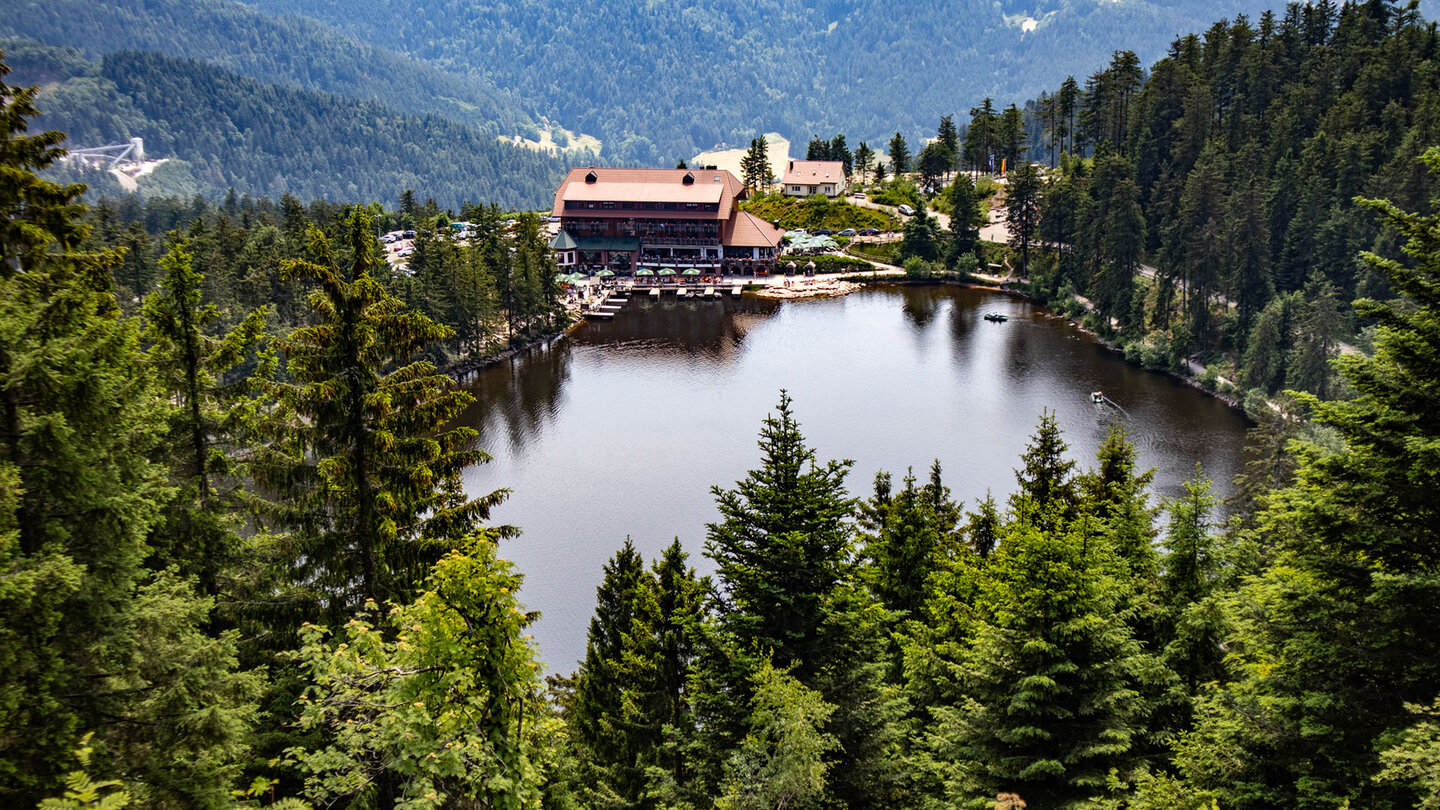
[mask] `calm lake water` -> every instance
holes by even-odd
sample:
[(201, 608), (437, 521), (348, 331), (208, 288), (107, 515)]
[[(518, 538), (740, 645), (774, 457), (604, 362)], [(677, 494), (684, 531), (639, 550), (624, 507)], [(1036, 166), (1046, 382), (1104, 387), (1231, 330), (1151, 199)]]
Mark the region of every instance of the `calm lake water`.
[[(937, 286), (874, 289), (837, 299), (792, 302), (635, 300), (612, 322), (589, 322), (551, 345), (480, 373), (467, 383), (478, 400), (465, 417), (495, 461), (467, 472), (466, 486), (472, 493), (507, 487), (514, 493), (492, 516), (494, 522), (521, 526), (523, 535), (503, 543), (501, 552), (527, 576), (521, 600), (544, 614), (533, 630), (550, 670), (569, 673), (582, 656), (602, 566), (629, 535), (648, 562), (677, 536), (702, 574), (713, 569), (703, 554), (707, 523), (718, 518), (710, 486), (729, 487), (758, 464), (757, 431), (786, 388), (804, 434), (821, 459), (854, 459), (848, 483), (853, 495), (868, 497), (876, 471), (889, 470), (897, 482), (911, 466), (922, 480), (936, 458), (956, 499), (971, 505), (990, 490), (1001, 503), (1016, 487), (1013, 471), (1044, 408), (1056, 411), (1074, 459), (1087, 468), (1110, 423), (1123, 419), (1145, 467), (1156, 467), (1156, 495), (1173, 497), (1200, 462), (1223, 496), (1238, 469), (1246, 420), (1218, 402), (1164, 376), (1133, 368), (1049, 312), (997, 293)], [(1089, 401), (1093, 390), (1103, 390), (1122, 410)], [(989, 310), (1010, 315), (1008, 323), (985, 322)]]

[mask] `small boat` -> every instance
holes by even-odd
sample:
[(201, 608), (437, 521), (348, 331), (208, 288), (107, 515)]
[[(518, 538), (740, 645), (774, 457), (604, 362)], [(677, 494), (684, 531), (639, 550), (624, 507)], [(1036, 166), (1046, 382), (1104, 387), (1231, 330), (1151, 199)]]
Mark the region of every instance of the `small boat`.
[(1004, 322), (1008, 321), (1008, 315), (992, 312), (983, 315), (985, 320), (995, 322)]
[(1101, 404), (1105, 403), (1105, 397), (1103, 393), (1099, 391), (1095, 391), (1091, 393), (1092, 403)]

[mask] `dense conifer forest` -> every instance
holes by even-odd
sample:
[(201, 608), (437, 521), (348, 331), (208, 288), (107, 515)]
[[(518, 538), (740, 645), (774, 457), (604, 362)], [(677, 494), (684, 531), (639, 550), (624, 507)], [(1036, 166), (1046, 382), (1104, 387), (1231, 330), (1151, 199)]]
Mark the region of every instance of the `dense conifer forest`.
[(1151, 57), (1177, 32), (1193, 30), (1220, 16), (1263, 11), (1267, 3), (1198, 1), (1097, 3), (1050, 0), (1034, 3), (957, 0), (899, 4), (869, 0), (850, 2), (783, 0), (760, 4), (699, 1), (682, 9), (630, 0), (599, 5), (585, 2), (471, 4), (454, 0), (422, 0), (403, 4), (325, 0), (265, 0), (256, 6), (275, 13), (299, 13), (331, 24), (362, 39), (513, 90), (548, 118), (603, 139), (607, 159), (663, 166), (724, 141), (739, 145), (759, 134), (777, 129), (797, 143), (817, 130), (841, 129), (865, 139), (900, 129), (913, 137), (933, 110), (944, 109), (956, 99), (993, 95), (1027, 97), (1043, 89), (1051, 78), (1088, 69), (1121, 42), (1142, 43)]
[[(0, 734), (0, 804), (16, 807), (691, 808), (1405, 808), (1440, 804), (1440, 642), (1431, 625), (1440, 605), (1440, 417), (1440, 222), (1436, 221), (1435, 27), (1380, 0), (1337, 8), (1318, 3), (1185, 39), (1147, 74), (1124, 54), (1074, 95), (1074, 127), (1054, 125), (1057, 173), (1022, 165), (1003, 185), (1019, 262), (1035, 293), (1094, 307), (1089, 322), (1172, 361), (1190, 355), (1277, 371), (1259, 390), (1301, 388), (1284, 408), (1260, 408), (1235, 496), (1221, 509), (1200, 469), (1176, 499), (1156, 500), (1122, 427), (1115, 426), (1092, 459), (1075, 459), (1053, 414), (1039, 413), (1008, 499), (950, 491), (937, 461), (852, 482), (850, 461), (818, 458), (798, 416), (817, 406), (777, 392), (748, 475), (712, 488), (717, 518), (704, 529), (705, 578), (678, 541), (653, 561), (615, 537), (579, 670), (544, 678), (505, 544), (524, 540), (488, 518), (507, 492), (466, 493), (460, 472), (487, 459), (455, 417), (471, 400), (441, 369), (553, 332), (564, 321), (539, 219), (403, 193), (396, 208), (241, 194), (79, 202), (84, 189), (52, 179), (64, 136), (38, 117), (36, 94), (0, 71)], [(919, 203), (938, 195), (953, 213), (951, 234), (913, 217), (904, 243), (931, 261), (974, 268), (980, 191), (963, 170), (990, 152), (984, 115), (917, 150), (918, 174), (884, 190)], [(418, 233), (408, 267), (387, 265), (375, 233), (408, 226)], [(109, 82), (170, 60), (121, 55)], [(1335, 335), (1355, 335), (1366, 350), (1334, 356)], [(1023, 141), (1018, 108), (993, 129)], [(463, 242), (446, 225), (456, 217), (476, 224)]]
[[(536, 120), (512, 95), (476, 77), (459, 76), (344, 35), (317, 22), (290, 15), (268, 15), (242, 3), (225, 0), (149, 0), (143, 3), (87, 2), (83, 0), (47, 0), (43, 2), (12, 2), (0, 23), (0, 37), (30, 40), (54, 47), (76, 48), (93, 61), (115, 51), (147, 51), (206, 63), (264, 83), (377, 102), (399, 112), (418, 116), (437, 115), (493, 135), (535, 134)], [(50, 80), (42, 75), (25, 79), (39, 84)]]
[[(448, 208), (481, 198), (514, 208), (536, 208), (548, 202), (566, 167), (557, 157), (499, 142), (495, 136), (443, 118), (400, 113), (374, 102), (356, 101), (323, 93), (268, 85), (206, 64), (144, 52), (123, 51), (107, 54), (97, 65), (71, 51), (21, 43), (12, 49), (19, 80), (47, 85), (39, 103), (45, 114), (44, 125), (68, 132), (74, 146), (97, 146), (142, 137), (149, 156), (174, 158), (180, 163), (160, 167), (159, 193), (203, 193), (217, 198), (231, 188), (261, 197), (293, 194), (308, 199), (395, 201), (403, 190), (423, 186)], [(118, 187), (104, 172), (92, 172), (75, 179)]]

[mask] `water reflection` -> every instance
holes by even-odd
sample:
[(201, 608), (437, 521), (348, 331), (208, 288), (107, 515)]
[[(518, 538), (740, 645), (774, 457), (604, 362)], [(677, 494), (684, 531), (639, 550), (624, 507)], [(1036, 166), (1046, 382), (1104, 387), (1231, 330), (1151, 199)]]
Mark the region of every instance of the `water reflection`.
[[(702, 572), (705, 523), (717, 518), (709, 488), (730, 486), (757, 463), (756, 433), (784, 387), (790, 390), (804, 433), (821, 458), (855, 459), (849, 486), (855, 495), (868, 495), (876, 471), (924, 470), (938, 458), (955, 497), (971, 504), (991, 490), (1002, 503), (1015, 486), (1013, 470), (1043, 408), (1055, 411), (1076, 460), (1087, 467), (1109, 424), (1123, 418), (1145, 467), (1157, 467), (1155, 491), (1172, 497), (1201, 461), (1223, 495), (1237, 470), (1245, 422), (1223, 405), (1165, 377), (1129, 367), (1079, 331), (1038, 309), (996, 293), (935, 286), (872, 290), (839, 299), (800, 302), (635, 300), (614, 321), (588, 323), (546, 348), (477, 375), (469, 385), (479, 401), (464, 417), (481, 432), (480, 446), (495, 455), (495, 463), (467, 471), (466, 488), (477, 493), (508, 486), (515, 494), (493, 514), (496, 521), (518, 525), (525, 533), (501, 549), (528, 576), (522, 598), (545, 616), (535, 629), (545, 658), (555, 670), (568, 671), (583, 653), (585, 631), (603, 564), (628, 535), (649, 559), (678, 536)], [(1090, 391), (1103, 390), (1125, 410), (1090, 403)], [(1012, 315), (1008, 324), (985, 323), (981, 316), (992, 309)]]

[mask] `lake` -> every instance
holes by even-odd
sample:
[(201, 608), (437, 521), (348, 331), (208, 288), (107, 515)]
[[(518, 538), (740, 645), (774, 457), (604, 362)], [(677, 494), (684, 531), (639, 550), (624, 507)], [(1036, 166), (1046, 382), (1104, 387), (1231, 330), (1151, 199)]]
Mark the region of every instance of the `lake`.
[[(730, 487), (758, 464), (757, 431), (786, 388), (802, 431), (820, 459), (853, 459), (848, 485), (853, 495), (868, 498), (876, 471), (890, 470), (897, 484), (910, 467), (923, 481), (933, 460), (940, 459), (947, 487), (970, 508), (990, 490), (1001, 503), (1017, 487), (1013, 471), (1044, 408), (1055, 411), (1074, 459), (1087, 468), (1110, 423), (1122, 419), (1145, 467), (1156, 467), (1155, 495), (1173, 498), (1199, 462), (1223, 496), (1242, 465), (1241, 448), (1247, 421), (1222, 403), (1168, 377), (1134, 368), (1049, 311), (1000, 293), (945, 286), (870, 288), (842, 298), (780, 302), (756, 299), (693, 301), (634, 299), (613, 322), (588, 322), (548, 345), (478, 373), (465, 382), (478, 401), (463, 416), (495, 461), (466, 472), (467, 491), (514, 490), (491, 521), (519, 526), (524, 534), (502, 543), (501, 552), (526, 575), (521, 601), (543, 613), (533, 630), (548, 668), (568, 674), (583, 657), (587, 630), (604, 564), (628, 535), (649, 562), (677, 536), (702, 574), (714, 569), (703, 555), (707, 523), (718, 518), (710, 487)], [(1091, 403), (1094, 390), (1102, 390), (1115, 405)], [(1005, 324), (984, 321), (991, 310), (1010, 316)]]

